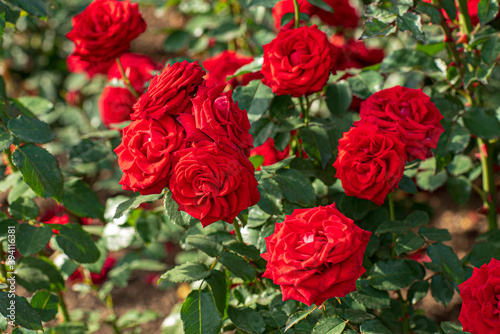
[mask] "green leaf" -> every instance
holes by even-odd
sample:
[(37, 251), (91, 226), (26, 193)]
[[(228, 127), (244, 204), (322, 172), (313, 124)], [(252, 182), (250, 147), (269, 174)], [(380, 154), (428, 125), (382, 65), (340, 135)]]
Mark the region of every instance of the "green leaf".
[(370, 277), (369, 282), (374, 288), (382, 290), (397, 290), (409, 286), (414, 280), (418, 278), (421, 274), (417, 267), (419, 265), (412, 261), (401, 259), (390, 259), (385, 261), (380, 261), (374, 264), (370, 271)]
[(478, 268), (485, 264), (489, 263), (492, 258), (500, 259), (500, 249), (489, 243), (479, 243), (474, 245), (469, 255), (469, 260), (474, 266)]
[(409, 228), (403, 221), (391, 221), (389, 220), (379, 225), (375, 231), (375, 233), (401, 233), (406, 232), (410, 229)]
[(416, 194), (419, 192), (418, 191), (414, 182), (411, 178), (406, 175), (403, 175), (403, 176), (399, 183), (399, 188), (411, 194)]
[(411, 301), (412, 304), (415, 304), (426, 296), (429, 290), (429, 283), (426, 281), (417, 281), (411, 285), (409, 291), (408, 289), (408, 293), (407, 300)]
[(241, 257), (233, 253), (224, 252), (218, 260), (222, 264), (232, 273), (236, 276), (241, 278), (246, 281), (252, 281), (255, 277), (255, 271), (253, 266), (248, 263)]
[(175, 283), (186, 282), (191, 282), (200, 280), (205, 278), (210, 275), (210, 271), (207, 266), (203, 264), (194, 262), (188, 262), (173, 268), (168, 271), (161, 276), (162, 281), (164, 279)]
[(434, 299), (438, 302), (444, 304), (446, 307), (450, 303), (453, 297), (454, 293), (454, 287), (452, 282), (442, 274), (438, 274), (432, 277), (430, 286), (432, 295)]
[(47, 16), (48, 12), (48, 10), (47, 5), (45, 1), (35, 0), (9, 0), (9, 2), (24, 10), (30, 14), (39, 17)]
[(307, 154), (315, 160), (320, 162), (323, 168), (325, 168), (333, 154), (333, 150), (331, 146), (328, 134), (324, 128), (317, 126), (309, 126), (311, 127), (304, 128), (300, 130), (300, 138), (302, 139), (302, 143), (303, 147)]
[(181, 310), (181, 317), (185, 334), (218, 334), (222, 327), (222, 319), (217, 309), (211, 294), (208, 290), (204, 289), (205, 290), (193, 290), (188, 296), (182, 305)]
[(222, 245), (218, 243), (213, 239), (207, 236), (199, 234), (194, 235), (190, 235), (186, 238), (185, 242), (189, 245), (193, 247), (202, 251), (208, 255), (212, 257), (218, 257), (223, 253), (224, 249)]
[(417, 12), (423, 13), (429, 16), (433, 24), (440, 24), (441, 19), (439, 11), (431, 4), (429, 3), (419, 2), (416, 8)]
[(344, 317), (349, 323), (360, 324), (367, 320), (371, 320), (375, 318), (375, 315), (366, 312), (361, 310), (355, 309), (346, 309), (344, 313), (346, 313)]
[(452, 237), (448, 230), (444, 229), (440, 229), (429, 227), (421, 227), (418, 232), (420, 236), (421, 235), (430, 240), (439, 241), (448, 241), (452, 239)]
[(229, 291), (228, 287), (226, 283), (226, 277), (224, 273), (218, 270), (212, 270), (209, 275), (205, 280), (209, 286), (217, 308), (223, 319), (226, 318), (229, 299)]
[(15, 99), (20, 103), (26, 108), (36, 115), (41, 115), (45, 114), (49, 111), (54, 107), (53, 103), (46, 99), (42, 97), (38, 96), (25, 96)]
[(259, 313), (263, 316), (265, 323), (274, 328), (279, 328), (284, 327), (288, 318), (288, 317), (284, 312), (277, 308), (273, 308), (273, 310), (272, 311), (264, 310), (260, 310)]
[(62, 202), (66, 208), (75, 214), (80, 217), (85, 217), (98, 218), (104, 221), (104, 206), (100, 201), (96, 193), (90, 189), (88, 185), (81, 180), (76, 179), (65, 183), (62, 198)]
[(360, 38), (361, 40), (376, 37), (383, 36), (387, 36), (387, 35), (396, 31), (396, 27), (394, 25), (385, 23), (375, 18), (371, 18), (364, 21), (364, 28), (362, 36)]
[(180, 51), (188, 46), (191, 39), (191, 35), (188, 32), (180, 30), (178, 30), (173, 32), (169, 35), (165, 41), (164, 46), (164, 51), (171, 53), (175, 53)]
[(53, 233), (51, 227), (46, 225), (37, 227), (27, 223), (23, 223), (18, 226), (17, 233), (16, 245), (20, 253), (24, 256), (28, 256), (36, 253), (41, 250), (47, 245), (51, 238)]
[(427, 251), (428, 255), (432, 259), (432, 263), (443, 269), (447, 273), (455, 280), (455, 283), (460, 284), (465, 280), (465, 272), (463, 267), (461, 263), (456, 254), (451, 247), (439, 243), (428, 245)]
[(370, 211), (378, 207), (378, 206), (369, 200), (361, 199), (351, 196), (346, 196), (341, 199), (340, 205), (340, 211), (347, 216), (357, 221), (362, 219), (368, 215)]
[(486, 139), (495, 139), (500, 137), (500, 122), (495, 113), (495, 111), (477, 107), (468, 108), (468, 109), (464, 115), (463, 118), (465, 126), (474, 134), (481, 138)]
[(83, 139), (80, 143), (70, 148), (70, 159), (76, 162), (87, 163), (98, 162), (105, 158), (110, 152), (108, 148), (102, 143), (92, 141), (88, 139)]
[(457, 17), (457, 13), (456, 11), (457, 7), (455, 1), (453, 0), (443, 0), (439, 3), (446, 12), (450, 18), (455, 18)]
[(16, 324), (24, 328), (32, 330), (43, 330), (42, 324), (39, 316), (37, 312), (28, 302), (26, 298), (15, 295), (14, 294), (14, 298), (10, 298), (10, 293), (0, 291), (0, 313), (5, 317), (10, 320), (9, 315), (13, 313)]
[(308, 2), (312, 5), (320, 8), (327, 12), (333, 13), (334, 12), (332, 8), (333, 7), (331, 7), (324, 2), (326, 1), (320, 0), (307, 0), (307, 2)]
[(54, 197), (59, 201), (63, 192), (63, 179), (59, 164), (55, 157), (42, 148), (31, 144), (16, 148), (13, 154), (13, 161), (17, 168), (18, 167), (22, 174), (24, 180), (37, 195), (44, 198), (50, 197)]
[(265, 179), (261, 179), (258, 186), (259, 193), (261, 194), (261, 198), (257, 205), (264, 211), (269, 214), (274, 215), (281, 215), (281, 207), (282, 193), (280, 188), (278, 184), (273, 180), (269, 178)]
[(441, 327), (444, 333), (447, 334), (464, 334), (467, 332), (464, 332), (462, 326), (459, 324), (447, 321), (441, 323)]
[(259, 6), (264, 6), (264, 7), (272, 9), (276, 4), (279, 0), (248, 0), (248, 4), (247, 5), (248, 7)]
[(285, 332), (298, 323), (304, 319), (310, 314), (317, 308), (315, 305), (314, 307), (310, 307), (308, 310), (298, 311), (294, 313), (288, 318), (285, 329)]
[(291, 169), (279, 169), (276, 173), (274, 180), (278, 183), (280, 187), (284, 197), (292, 203), (296, 203), (303, 206), (314, 206), (316, 201), (315, 193), (311, 183), (301, 172)]
[(136, 219), (135, 226), (136, 230), (141, 239), (147, 244), (148, 244), (156, 240), (159, 234), (161, 229), (159, 220), (157, 215), (142, 215)]
[(459, 176), (458, 178), (450, 177), (447, 182), (447, 189), (450, 197), (460, 205), (465, 204), (469, 200), (471, 193), (471, 182), (467, 178), (463, 176)]
[(251, 308), (245, 307), (236, 308), (229, 305), (228, 312), (228, 316), (235, 326), (240, 329), (248, 333), (255, 334), (260, 334), (264, 332), (266, 325), (264, 320), (261, 315)]
[(446, 172), (442, 171), (434, 175), (434, 171), (421, 171), (417, 176), (417, 184), (421, 189), (429, 191), (434, 191), (443, 185), (447, 180), (448, 176)]
[(383, 291), (373, 288), (369, 283), (369, 279), (358, 279), (356, 282), (357, 290), (351, 293), (351, 295), (356, 301), (369, 308), (375, 309), (386, 308), (390, 306), (390, 299), (387, 291)]
[(425, 239), (421, 237), (411, 231), (404, 234), (399, 235), (396, 241), (395, 246), (395, 251), (398, 256), (403, 253), (408, 253), (418, 249), (422, 247), (425, 243)]
[(164, 199), (164, 206), (168, 217), (171, 222), (176, 225), (182, 228), (187, 229), (189, 226), (190, 220), (190, 216), (186, 213), (182, 211), (179, 211), (179, 207), (177, 203), (171, 198), (171, 191), (166, 191)]
[(477, 14), (480, 21), (481, 25), (484, 25), (495, 18), (499, 11), (499, 5), (497, 0), (481, 0), (478, 4), (478, 10)]
[(10, 147), (10, 146), (13, 142), (14, 138), (10, 132), (4, 132), (0, 134), (0, 151), (3, 151)]
[(402, 72), (407, 72), (413, 70), (419, 70), (424, 72), (428, 72), (439, 71), (439, 70), (433, 58), (426, 53), (422, 51), (411, 49), (401, 49), (392, 52), (383, 60), (379, 69), (381, 73), (387, 73), (395, 71)]
[(30, 118), (23, 115), (18, 116), (20, 117), (14, 119), (10, 119), (8, 123), (8, 129), (17, 137), (22, 140), (26, 142), (39, 143), (46, 143), (54, 140), (56, 136), (48, 124), (35, 118)]
[(312, 334), (341, 334), (346, 326), (348, 322), (336, 316), (330, 316), (332, 317), (323, 318), (316, 324), (313, 330)]
[(481, 57), (486, 64), (492, 64), (497, 59), (500, 52), (500, 43), (499, 39), (497, 35), (494, 35), (486, 40), (481, 49)]
[(361, 334), (392, 334), (392, 332), (384, 326), (383, 326), (381, 322), (377, 320), (371, 320), (364, 322), (360, 327)]
[(233, 243), (226, 245), (226, 248), (231, 251), (236, 253), (249, 259), (254, 261), (259, 260), (261, 259), (260, 252), (256, 247), (252, 245), (248, 245), (237, 242), (233, 242)]
[(454, 176), (458, 176), (467, 172), (473, 167), (472, 161), (470, 157), (465, 155), (456, 155), (453, 159), (446, 167), (446, 168), (450, 174)]
[(2, 2), (0, 5), (0, 42), (3, 38), (3, 34), (5, 29), (6, 23), (6, 4), (5, 6)]
[(402, 31), (409, 31), (416, 40), (423, 41), (426, 39), (425, 35), (422, 31), (421, 17), (415, 13), (407, 12), (402, 15), (403, 16), (398, 16), (397, 21), (398, 28)]
[(31, 199), (26, 197), (19, 197), (13, 202), (9, 206), (8, 210), (12, 217), (18, 220), (24, 220), (26, 221), (31, 219), (35, 219), (39, 212), (39, 209), (35, 202)]
[(338, 82), (338, 83), (327, 86), (326, 95), (326, 101), (328, 108), (332, 114), (337, 116), (341, 116), (348, 111), (350, 106), (352, 102), (352, 93), (349, 86), (347, 82), (343, 81)]
[(58, 245), (65, 253), (68, 257), (80, 263), (93, 263), (99, 259), (100, 253), (89, 233), (83, 230), (80, 224), (71, 223), (62, 226), (56, 239)]
[(120, 218), (126, 212), (130, 210), (132, 210), (140, 206), (141, 204), (146, 203), (151, 203), (156, 201), (160, 199), (163, 195), (161, 194), (153, 194), (151, 195), (140, 195), (130, 198), (127, 200), (119, 204), (114, 215), (113, 219)]
[(65, 290), (64, 280), (56, 267), (48, 260), (44, 260), (33, 257), (24, 257), (18, 262), (16, 282), (22, 286), (27, 290), (31, 292), (38, 290), (42, 290), (46, 289), (52, 291)]
[(374, 71), (364, 71), (355, 76), (350, 77), (347, 79), (351, 89), (353, 93), (357, 96), (362, 99), (367, 99), (371, 95), (376, 92), (382, 89), (384, 79), (378, 72)]
[(274, 97), (271, 88), (265, 85), (259, 80), (254, 80), (246, 86), (241, 86), (236, 88), (233, 93), (233, 98), (235, 102), (238, 102), (238, 106), (243, 110), (247, 110), (248, 117), (251, 124), (255, 123), (269, 108)]
[(413, 212), (406, 218), (406, 223), (407, 223), (409, 227), (413, 228), (414, 227), (422, 226), (428, 224), (430, 220), (428, 213), (424, 211), (417, 210)]
[(58, 308), (59, 300), (58, 296), (52, 294), (48, 291), (39, 291), (32, 297), (31, 302), (31, 306), (36, 310), (40, 317), (43, 322), (47, 322), (55, 318), (58, 312)]

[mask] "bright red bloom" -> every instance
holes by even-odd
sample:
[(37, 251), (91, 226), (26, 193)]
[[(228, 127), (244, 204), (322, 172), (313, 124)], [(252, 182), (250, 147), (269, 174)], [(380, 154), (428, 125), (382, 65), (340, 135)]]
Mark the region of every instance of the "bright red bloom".
[[(90, 272), (90, 278), (93, 284), (97, 285), (101, 284), (105, 282), (108, 276), (109, 271), (113, 268), (117, 261), (113, 258), (108, 256), (105, 261), (102, 268), (100, 273), (96, 273)], [(81, 268), (77, 268), (68, 278), (68, 281), (73, 282), (80, 282), (84, 280), (84, 276)]]
[(276, 223), (274, 233), (265, 238), (267, 252), (260, 255), (267, 261), (266, 270), (262, 276), (273, 280), (275, 284), (280, 285), (283, 296), (283, 301), (290, 299), (296, 300), (309, 305), (314, 304), (319, 305), (329, 298), (342, 297), (351, 292), (356, 290), (356, 280), (366, 271), (362, 266), (365, 250), (372, 232), (362, 230), (351, 220), (338, 211), (335, 204), (308, 209), (295, 209), (291, 215), (287, 215), (282, 223)]
[(90, 77), (100, 73), (105, 74), (115, 61), (115, 58), (128, 51), (130, 47), (130, 42), (146, 30), (146, 23), (139, 12), (137, 4), (133, 4), (129, 1), (107, 0), (95, 0), (81, 13), (76, 16), (72, 19), (73, 25), (73, 29), (65, 36), (75, 43), (75, 48), (72, 54), (67, 59), (69, 70), (73, 72), (81, 72), (85, 71)]
[[(351, 6), (348, 0), (325, 0), (323, 1), (333, 9), (333, 13), (324, 10), (311, 4), (306, 0), (298, 0), (299, 6), (299, 11), (306, 14), (311, 17), (315, 16), (320, 18), (321, 21), (328, 25), (337, 27), (354, 28), (358, 27), (359, 18), (354, 7)], [(276, 30), (279, 30), (281, 26), (281, 21), (283, 16), (288, 13), (294, 13), (294, 9), (293, 0), (284, 0), (277, 2), (273, 9), (273, 16)], [(294, 23), (294, 19), (285, 27), (292, 27)]]
[(405, 146), (398, 138), (396, 134), (382, 132), (376, 126), (369, 124), (362, 124), (357, 127), (353, 127), (349, 131), (344, 133), (343, 138), (339, 140), (339, 153), (334, 165), (336, 169), (336, 173), (335, 177), (341, 180), (346, 195), (370, 200), (379, 205), (382, 205), (388, 193), (397, 188), (403, 175), (406, 158)]

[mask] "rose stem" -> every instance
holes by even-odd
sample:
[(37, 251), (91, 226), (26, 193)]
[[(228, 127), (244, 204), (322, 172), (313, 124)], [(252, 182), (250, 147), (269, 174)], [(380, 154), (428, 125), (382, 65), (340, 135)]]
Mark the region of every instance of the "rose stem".
[(496, 204), (496, 190), (494, 177), (493, 164), (493, 155), (492, 157), (493, 147), (489, 141), (484, 141), (478, 137), (477, 140), (479, 149), (482, 171), (483, 190), (486, 195), (483, 200), (483, 204), (487, 210), (487, 216), (488, 226), (490, 231), (498, 229), (497, 221)]
[(234, 225), (235, 233), (239, 242), (242, 243), (244, 243), (242, 237), (239, 224), (238, 219), (235, 219), (233, 225)]
[(122, 79), (130, 92), (137, 98), (139, 98), (140, 97), (131, 84), (130, 80), (128, 79), (126, 75), (123, 67), (119, 58), (117, 56), (116, 61), (118, 65), (119, 69), (119, 70), (122, 76)]
[(294, 22), (296, 30), (298, 27), (299, 29), (299, 7), (298, 2), (297, 0), (293, 0), (294, 8), (294, 18), (295, 22)]
[(57, 293), (58, 293), (59, 301), (59, 305), (63, 315), (64, 321), (65, 322), (69, 322), (71, 321), (70, 318), (65, 301), (64, 302), (64, 297), (61, 290), (58, 290)]
[[(389, 209), (391, 222), (392, 221), (395, 221), (395, 214), (394, 203), (393, 194), (392, 192), (388, 194)], [(397, 234), (393, 232), (392, 237), (391, 254), (392, 258), (396, 258), (395, 249), (395, 243), (397, 238)]]
[(8, 277), (7, 275), (6, 264), (6, 260), (5, 255), (3, 249), (3, 242), (0, 242), (0, 257), (1, 265), (0, 267), (2, 275), (5, 279), (6, 281)]
[(106, 304), (111, 316), (111, 323), (113, 330), (115, 333), (116, 334), (121, 334), (121, 332), (116, 323), (117, 318), (112, 297), (109, 293), (106, 297)]

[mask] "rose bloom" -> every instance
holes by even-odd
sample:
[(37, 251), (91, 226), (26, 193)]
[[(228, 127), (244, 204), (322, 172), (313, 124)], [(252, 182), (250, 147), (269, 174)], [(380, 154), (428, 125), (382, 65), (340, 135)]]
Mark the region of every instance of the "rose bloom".
[(209, 87), (203, 87), (199, 90), (197, 95), (192, 101), (193, 106), (192, 111), (195, 121), (196, 127), (209, 137), (216, 143), (223, 143), (227, 145), (235, 145), (240, 149), (248, 156), (253, 145), (253, 139), (249, 132), (251, 126), (246, 111), (242, 111), (232, 99), (232, 91), (224, 92), (225, 84), (217, 86)]
[(309, 27), (305, 26), (297, 29), (286, 29), (279, 32), (276, 38), (269, 43), (263, 46), (264, 52), (263, 66), (261, 71), (264, 76), (263, 83), (267, 85), (278, 95), (285, 95), (289, 94), (294, 97), (298, 97), (311, 94), (322, 90), (326, 83), (329, 75), (338, 57), (338, 50), (329, 42), (325, 33), (319, 30), (315, 26)]
[[(117, 63), (115, 62), (108, 72), (108, 80), (119, 80), (123, 83), (121, 87), (112, 84), (105, 86), (98, 102), (101, 119), (104, 125), (108, 127), (112, 124), (118, 123), (130, 120), (130, 115), (133, 111), (133, 105), (137, 102), (137, 98), (130, 92), (128, 88), (124, 87), (123, 79)], [(126, 53), (119, 57), (126, 76), (139, 96), (145, 91), (144, 84), (152, 79), (154, 71), (160, 70), (162, 66), (156, 63), (148, 57), (144, 55), (130, 53)]]
[(67, 59), (69, 70), (73, 72), (81, 72), (85, 71), (90, 77), (100, 73), (105, 74), (115, 61), (115, 58), (128, 51), (130, 47), (130, 42), (146, 30), (146, 23), (139, 12), (137, 4), (133, 4), (129, 1), (107, 0), (95, 0), (81, 13), (72, 18), (73, 29), (65, 36), (76, 44), (72, 55)]
[[(354, 7), (351, 6), (348, 0), (324, 0), (325, 3), (333, 9), (333, 12), (328, 12), (318, 7), (311, 4), (306, 0), (298, 0), (299, 8), (300, 13), (304, 13), (311, 17), (318, 17), (323, 22), (328, 25), (337, 27), (354, 28), (358, 27), (359, 18)], [(275, 5), (272, 11), (274, 21), (276, 30), (279, 30), (281, 26), (281, 21), (283, 16), (288, 13), (294, 13), (294, 9), (293, 0), (282, 0)], [(286, 27), (293, 27), (294, 23), (294, 18), (286, 25)]]
[(490, 262), (478, 268), (474, 268), (472, 276), (463, 283), (459, 285), (460, 294), (462, 299), (462, 307), (460, 312), (459, 319), (464, 331), (474, 334), (485, 334), (500, 333), (500, 261), (496, 259), (492, 258)]
[(179, 204), (179, 209), (200, 220), (204, 227), (214, 222), (221, 220), (231, 223), (240, 212), (257, 203), (261, 199), (257, 187), (258, 183), (254, 176), (255, 172), (254, 167), (246, 157), (238, 151), (226, 145), (204, 141), (194, 144), (188, 148), (175, 152), (172, 170), (172, 175), (169, 182), (169, 187), (172, 193), (172, 198)]
[(337, 159), (333, 165), (336, 169), (336, 173), (335, 177), (341, 180), (346, 195), (370, 200), (379, 205), (382, 205), (388, 193), (396, 189), (403, 175), (406, 158), (405, 145), (398, 139), (397, 135), (390, 133), (384, 133), (375, 126), (368, 124), (363, 124), (357, 127), (353, 127), (340, 138), (338, 147), (339, 153)]
[[(208, 58), (201, 63), (207, 71), (205, 78), (207, 86), (225, 84), (227, 76), (233, 75), (239, 68), (252, 62), (255, 59), (251, 56), (241, 55), (233, 51), (226, 50), (215, 56), (210, 58)], [(259, 72), (249, 73), (228, 80), (227, 83), (232, 89), (240, 85), (245, 86), (252, 80), (262, 79), (263, 75)]]
[(272, 165), (290, 156), (290, 145), (286, 146), (284, 150), (280, 151), (276, 148), (274, 139), (270, 136), (263, 144), (252, 149), (250, 153), (250, 157), (258, 155), (262, 156), (264, 158), (262, 166)]
[[(90, 272), (90, 278), (93, 284), (97, 285), (101, 284), (105, 282), (108, 276), (109, 271), (113, 268), (117, 260), (109, 256), (106, 258), (100, 273), (96, 273)], [(84, 276), (82, 268), (78, 268), (68, 277), (68, 281), (73, 282), (80, 282), (84, 281)]]
[(366, 270), (362, 267), (364, 253), (372, 232), (362, 230), (351, 220), (338, 211), (334, 203), (327, 206), (308, 209), (297, 209), (281, 223), (276, 223), (274, 233), (265, 238), (267, 252), (260, 255), (267, 261), (266, 270), (262, 276), (273, 280), (275, 284), (280, 285), (283, 296), (283, 301), (291, 299), (310, 305), (314, 304), (319, 305), (329, 298), (342, 297), (351, 292), (356, 290), (356, 281)]
[(170, 116), (158, 120), (150, 119), (133, 121), (131, 124), (124, 128), (122, 142), (114, 151), (118, 156), (118, 163), (123, 173), (120, 183), (125, 190), (139, 191), (142, 195), (151, 194), (159, 194), (168, 183), (172, 160), (172, 153), (185, 147), (186, 143), (184, 142), (185, 134), (181, 125)]
[(142, 95), (134, 106), (134, 112), (131, 116), (132, 120), (148, 118), (160, 119), (166, 115), (178, 115), (181, 113), (191, 113), (191, 98), (194, 97), (199, 85), (203, 84), (203, 77), (205, 73), (198, 63), (191, 63), (184, 61), (182, 62), (177, 62), (172, 65), (168, 65), (160, 74), (154, 77), (151, 81), (147, 92)]
[(431, 149), (437, 147), (438, 142), (440, 135), (445, 131), (440, 122), (443, 117), (435, 105), (425, 93), (420, 89), (414, 89), (398, 86), (380, 91), (372, 95), (365, 101), (361, 104), (360, 115), (362, 119), (354, 124), (366, 123), (375, 124), (384, 132), (397, 134), (406, 146), (406, 150), (408, 161), (419, 159), (424, 160), (432, 155)]

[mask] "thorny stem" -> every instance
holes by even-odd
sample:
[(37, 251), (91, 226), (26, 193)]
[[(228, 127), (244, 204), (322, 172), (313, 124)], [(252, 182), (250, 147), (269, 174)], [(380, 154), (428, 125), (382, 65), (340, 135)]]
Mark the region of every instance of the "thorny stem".
[(483, 141), (480, 137), (477, 140), (479, 148), (480, 157), (482, 169), (482, 178), (483, 188), (485, 195), (483, 199), (483, 203), (487, 211), (487, 216), (488, 226), (490, 231), (498, 229), (497, 221), (496, 204), (496, 190), (494, 176), (493, 165), (494, 163), (492, 154), (493, 150), (491, 143), (487, 140)]
[(295, 22), (294, 22), (296, 30), (298, 27), (299, 29), (299, 23), (300, 25), (299, 18), (299, 7), (298, 2), (297, 0), (293, 0), (294, 8), (294, 18)]
[(119, 58), (117, 56), (116, 61), (118, 65), (119, 69), (119, 70), (122, 76), (122, 79), (130, 92), (137, 98), (139, 98), (140, 97), (131, 84), (131, 83), (126, 74)]
[(58, 293), (59, 301), (59, 305), (63, 315), (64, 321), (65, 322), (69, 322), (71, 321), (67, 308), (66, 304), (64, 300), (64, 297), (61, 290), (58, 290), (57, 293)]

